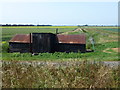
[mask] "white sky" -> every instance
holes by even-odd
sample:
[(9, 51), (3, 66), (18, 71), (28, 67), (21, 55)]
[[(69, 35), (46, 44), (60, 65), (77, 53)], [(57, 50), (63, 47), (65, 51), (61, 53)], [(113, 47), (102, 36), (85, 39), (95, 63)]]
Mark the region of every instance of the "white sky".
[(118, 22), (118, 0), (1, 0), (0, 7), (0, 23), (7, 24), (17, 24), (25, 23), (30, 24), (28, 23), (37, 24), (68, 24), (70, 25), (75, 24), (73, 25), (80, 24), (104, 24), (102, 25), (111, 24), (115, 24), (115, 26)]

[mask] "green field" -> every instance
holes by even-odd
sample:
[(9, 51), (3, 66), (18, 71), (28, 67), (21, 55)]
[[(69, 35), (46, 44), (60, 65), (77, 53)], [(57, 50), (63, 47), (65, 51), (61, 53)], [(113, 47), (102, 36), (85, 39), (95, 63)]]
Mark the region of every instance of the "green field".
[[(47, 26), (42, 27), (34, 26), (35, 27), (31, 26), (33, 27), (1, 27), (2, 29), (2, 33), (3, 49), (2, 48), (3, 54), (3, 60), (68, 60), (72, 59), (85, 60), (91, 60), (104, 61), (102, 60), (109, 61), (116, 61), (120, 60), (118, 58), (118, 32), (116, 32), (117, 28), (118, 27), (86, 27), (68, 26), (51, 26), (45, 27)], [(7, 53), (8, 43), (9, 40), (16, 34), (24, 34), (36, 32), (42, 33), (44, 32), (51, 33), (55, 33), (56, 28), (58, 28), (59, 32), (62, 33), (64, 32), (65, 34), (67, 31), (67, 34), (78, 34), (85, 33), (87, 37), (86, 44), (87, 42), (86, 48), (89, 49), (93, 49), (91, 43), (89, 41), (89, 37), (93, 37), (95, 41), (95, 50), (94, 52), (80, 53), (58, 53), (60, 52), (52, 53), (43, 53), (36, 56), (32, 56), (31, 58), (31, 54), (27, 53), (23, 54), (17, 53)], [(80, 31), (82, 30), (77, 30), (73, 32), (76, 28), (83, 29), (87, 32)]]
[[(7, 41), (11, 39), (11, 37), (12, 37), (16, 34), (23, 34), (36, 33), (56, 33), (56, 29), (57, 27), (50, 28), (48, 27), (44, 28), (36, 27), (27, 27), (29, 28), (21, 27), (15, 27), (17, 28), (13, 27), (12, 28), (8, 27), (4, 27), (6, 28), (2, 28), (2, 41)], [(64, 32), (70, 31), (75, 29), (73, 28), (69, 27), (71, 28), (59, 28), (59, 33)]]

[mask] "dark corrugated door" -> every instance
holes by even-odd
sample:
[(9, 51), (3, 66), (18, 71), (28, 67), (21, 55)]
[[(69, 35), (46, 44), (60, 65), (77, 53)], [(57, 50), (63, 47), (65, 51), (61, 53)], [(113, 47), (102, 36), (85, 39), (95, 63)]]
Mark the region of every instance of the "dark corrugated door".
[(32, 52), (35, 53), (40, 53), (49, 52), (53, 52), (53, 49), (52, 49), (54, 45), (54, 42), (56, 42), (52, 39), (56, 38), (52, 36), (54, 36), (54, 34), (48, 33), (32, 33)]

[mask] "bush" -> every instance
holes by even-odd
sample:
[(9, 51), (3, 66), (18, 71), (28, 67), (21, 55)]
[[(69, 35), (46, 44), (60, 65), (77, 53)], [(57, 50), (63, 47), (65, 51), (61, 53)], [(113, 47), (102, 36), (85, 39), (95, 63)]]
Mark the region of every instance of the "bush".
[(9, 48), (9, 46), (8, 42), (4, 41), (2, 43), (2, 52), (8, 52)]

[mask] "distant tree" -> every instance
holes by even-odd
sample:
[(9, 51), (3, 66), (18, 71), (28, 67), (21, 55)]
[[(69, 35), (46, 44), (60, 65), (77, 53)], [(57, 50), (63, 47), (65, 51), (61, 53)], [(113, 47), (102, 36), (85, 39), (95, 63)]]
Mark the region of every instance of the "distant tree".
[(87, 24), (83, 26), (89, 26)]
[(11, 26), (19, 26), (15, 24), (14, 24)]
[(78, 27), (81, 27), (79, 24)]

